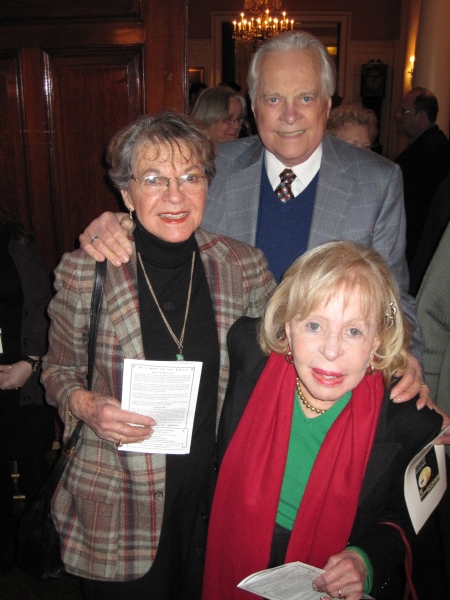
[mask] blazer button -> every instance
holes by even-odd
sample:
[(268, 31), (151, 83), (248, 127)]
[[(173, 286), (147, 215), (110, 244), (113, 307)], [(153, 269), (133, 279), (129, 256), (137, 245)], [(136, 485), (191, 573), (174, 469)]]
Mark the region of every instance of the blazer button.
[(25, 397), (24, 398), (25, 401), (30, 401), (31, 400), (31, 396), (27, 396)]
[(164, 498), (164, 493), (160, 491), (159, 491), (154, 494), (154, 498), (158, 500)]
[(199, 555), (204, 555), (205, 553), (205, 549), (203, 548), (197, 548), (196, 550)]

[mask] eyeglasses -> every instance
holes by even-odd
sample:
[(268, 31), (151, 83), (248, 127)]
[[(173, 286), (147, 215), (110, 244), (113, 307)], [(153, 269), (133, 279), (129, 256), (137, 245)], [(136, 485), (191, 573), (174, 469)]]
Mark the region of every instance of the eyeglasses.
[(399, 111), (402, 115), (410, 114), (411, 112), (411, 110), (405, 110), (402, 106), (401, 108), (400, 106)]
[(237, 122), (240, 126), (241, 125), (245, 122), (245, 117), (243, 116), (237, 117), (231, 117), (232, 116), (222, 119), (222, 123), (223, 122), (229, 125), (233, 125)]
[(204, 180), (209, 180), (206, 176), (195, 174), (186, 174), (179, 177), (175, 177), (167, 178), (163, 176), (159, 176), (151, 175), (141, 179), (136, 178), (132, 176), (129, 178), (140, 184), (141, 189), (144, 194), (148, 196), (154, 196), (163, 193), (169, 186), (170, 180), (175, 179), (177, 182), (179, 189), (185, 192), (194, 194), (204, 190)]

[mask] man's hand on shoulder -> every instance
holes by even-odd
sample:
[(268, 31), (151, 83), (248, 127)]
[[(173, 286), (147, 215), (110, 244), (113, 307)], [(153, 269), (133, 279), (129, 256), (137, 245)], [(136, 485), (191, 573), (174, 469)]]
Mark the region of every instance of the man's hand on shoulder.
[(133, 222), (126, 213), (118, 213), (106, 212), (92, 222), (80, 236), (80, 246), (86, 253), (97, 261), (101, 262), (106, 259), (110, 261), (113, 265), (118, 266), (129, 261), (129, 257), (132, 253), (133, 249), (131, 244), (127, 237), (132, 231), (134, 226)]
[[(422, 380), (422, 371), (419, 362), (412, 354), (408, 353), (409, 362), (406, 370), (402, 373), (396, 373), (396, 376), (402, 376), (400, 382), (392, 389), (391, 398), (394, 402), (403, 402), (411, 399), (419, 393), (421, 393), (416, 404), (418, 410), (427, 407), (434, 410), (443, 417), (442, 430), (450, 424), (450, 416), (433, 402), (430, 396), (428, 386)], [(436, 441), (437, 444), (450, 444), (450, 431)]]
[(412, 399), (418, 394), (421, 394), (417, 402), (417, 408), (420, 409), (427, 405), (430, 400), (428, 387), (423, 383), (421, 366), (418, 360), (412, 353), (408, 352), (408, 364), (404, 372), (397, 372), (395, 377), (401, 377), (401, 379), (392, 390), (391, 395), (391, 399), (395, 402), (403, 402)]

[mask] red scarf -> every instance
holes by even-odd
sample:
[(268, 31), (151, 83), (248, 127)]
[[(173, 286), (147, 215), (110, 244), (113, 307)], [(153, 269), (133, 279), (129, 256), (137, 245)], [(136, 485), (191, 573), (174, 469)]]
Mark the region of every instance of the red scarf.
[[(287, 457), (295, 393), (295, 370), (282, 356), (272, 353), (248, 403), (247, 407), (224, 457), (215, 493), (209, 529), (202, 600), (219, 600), (248, 599), (248, 593), (236, 588), (237, 584), (248, 575), (268, 567), (272, 538)], [(384, 390), (381, 376), (376, 374), (364, 378), (353, 391), (351, 400), (332, 425), (322, 445), (309, 478), (293, 529), (286, 555), (286, 562), (299, 561), (322, 568), (330, 556), (345, 549), (353, 526), (366, 465), (370, 454), (379, 416)]]

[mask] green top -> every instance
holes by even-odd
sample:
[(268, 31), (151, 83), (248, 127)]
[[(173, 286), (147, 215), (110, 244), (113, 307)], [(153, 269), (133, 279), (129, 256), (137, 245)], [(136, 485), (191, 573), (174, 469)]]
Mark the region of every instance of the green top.
[(312, 469), (318, 453), (328, 431), (336, 419), (348, 403), (352, 395), (351, 391), (345, 395), (323, 414), (313, 418), (307, 418), (301, 406), (297, 391), (296, 390), (288, 453), (276, 520), (279, 525), (291, 531)]
[[(311, 472), (318, 453), (326, 435), (334, 422), (351, 399), (352, 392), (350, 391), (341, 398), (329, 409), (325, 413), (313, 418), (307, 418), (301, 406), (297, 390), (296, 390), (288, 453), (276, 519), (277, 523), (288, 530), (292, 531), (296, 516)], [(357, 552), (364, 561), (367, 572), (363, 592), (367, 594), (371, 590), (373, 578), (373, 570), (369, 559), (365, 553), (357, 547), (347, 547)]]

